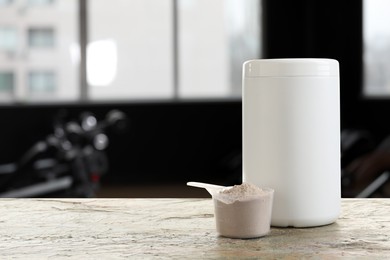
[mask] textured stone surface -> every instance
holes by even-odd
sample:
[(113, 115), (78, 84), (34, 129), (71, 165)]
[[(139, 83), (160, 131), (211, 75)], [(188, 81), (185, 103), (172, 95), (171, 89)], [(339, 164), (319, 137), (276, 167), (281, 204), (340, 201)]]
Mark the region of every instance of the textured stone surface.
[(285, 258), (289, 259), (306, 258), (329, 259), (343, 257), (355, 258), (360, 257), (371, 259), (388, 259), (390, 255), (390, 199), (350, 199), (342, 201), (342, 214), (335, 224), (314, 228), (272, 228), (270, 234), (263, 238), (244, 240), (218, 237), (215, 231), (212, 200), (208, 199), (33, 199), (0, 199), (0, 259), (30, 258), (105, 259), (129, 258), (134, 259), (156, 258), (161, 259), (179, 259), (188, 258), (193, 259), (216, 258)]

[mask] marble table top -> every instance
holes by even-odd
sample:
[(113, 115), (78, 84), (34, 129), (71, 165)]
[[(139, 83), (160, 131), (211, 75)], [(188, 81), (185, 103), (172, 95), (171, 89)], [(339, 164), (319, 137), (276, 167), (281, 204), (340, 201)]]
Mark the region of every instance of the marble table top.
[(329, 259), (345, 257), (352, 259), (359, 257), (370, 259), (390, 259), (390, 199), (342, 199), (342, 214), (336, 223), (322, 227), (310, 228), (272, 228), (268, 236), (255, 239), (232, 239), (220, 237), (216, 233), (213, 212), (213, 203), (211, 199), (0, 199), (0, 259), (44, 259), (48, 258), (61, 259), (119, 259), (123, 258), (138, 259), (204, 259), (208, 258), (293, 259), (301, 258)]

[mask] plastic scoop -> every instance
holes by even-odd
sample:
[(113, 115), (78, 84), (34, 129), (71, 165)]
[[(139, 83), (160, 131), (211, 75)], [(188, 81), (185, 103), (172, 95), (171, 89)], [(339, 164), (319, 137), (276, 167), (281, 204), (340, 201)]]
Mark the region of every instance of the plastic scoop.
[(227, 186), (223, 186), (206, 183), (198, 182), (187, 182), (187, 186), (198, 187), (198, 188), (202, 188), (206, 189), (214, 198), (214, 196), (219, 190), (226, 188), (228, 188)]
[(216, 228), (217, 232), (220, 236), (232, 238), (255, 238), (267, 235), (270, 231), (271, 216), (274, 190), (267, 188), (260, 188), (252, 184), (244, 183), (233, 187), (229, 186), (228, 187), (200, 182), (188, 182), (186, 185), (206, 189), (212, 196), (214, 204), (214, 213), (216, 224)]

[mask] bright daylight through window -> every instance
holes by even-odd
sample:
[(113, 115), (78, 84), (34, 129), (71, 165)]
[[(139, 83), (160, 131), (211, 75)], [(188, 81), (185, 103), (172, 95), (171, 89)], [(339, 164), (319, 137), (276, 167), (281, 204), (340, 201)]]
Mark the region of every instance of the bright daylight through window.
[(390, 1), (386, 0), (364, 0), (363, 11), (364, 52), (364, 95), (371, 97), (390, 97), (390, 92), (390, 30), (389, 23)]
[[(57, 102), (55, 101), (78, 102), (86, 100), (97, 101), (165, 100), (182, 99), (221, 99), (241, 97), (241, 66), (245, 60), (259, 58), (261, 46), (260, 19), (261, 11), (260, 0), (110, 0), (95, 0), (86, 2), (86, 16), (82, 15), (78, 0), (0, 0), (0, 102), (5, 103)], [(79, 33), (82, 27), (86, 29), (87, 41), (80, 40)], [(81, 48), (86, 51), (86, 61), (82, 63)], [(87, 82), (83, 84), (81, 79), (84, 74)]]

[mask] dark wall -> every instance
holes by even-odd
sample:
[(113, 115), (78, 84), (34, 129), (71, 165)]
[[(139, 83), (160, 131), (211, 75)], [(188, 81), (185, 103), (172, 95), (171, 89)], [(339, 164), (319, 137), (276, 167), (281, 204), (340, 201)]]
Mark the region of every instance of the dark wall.
[(0, 115), (2, 126), (0, 130), (1, 136), (0, 163), (6, 163), (17, 160), (26, 149), (52, 132), (52, 120), (60, 110), (64, 109), (69, 113), (68, 118), (76, 118), (83, 111), (93, 112), (99, 119), (103, 119), (106, 113), (112, 109), (118, 109), (126, 113), (130, 122), (128, 130), (123, 134), (109, 133), (110, 145), (107, 151), (110, 163), (110, 173), (102, 180), (108, 182), (187, 181), (192, 180), (205, 181), (209, 180), (230, 183), (236, 183), (241, 173), (240, 163), (241, 141), (241, 102), (208, 102), (144, 103), (100, 105), (14, 106), (0, 108)]

